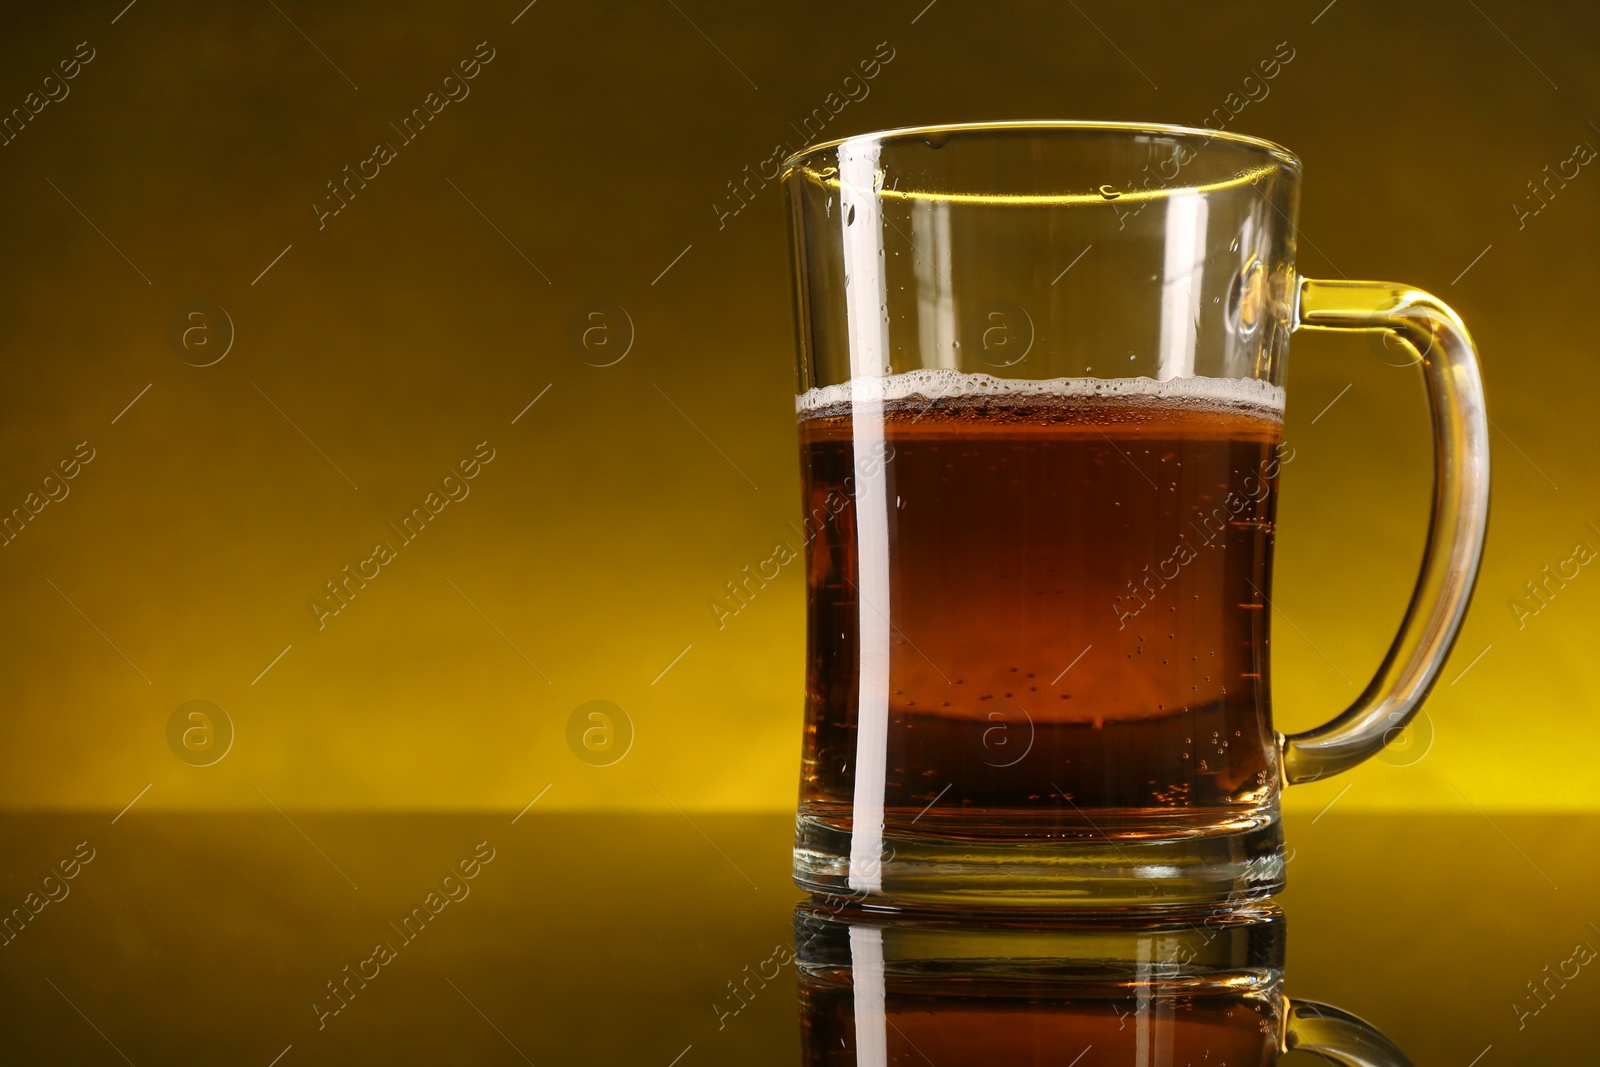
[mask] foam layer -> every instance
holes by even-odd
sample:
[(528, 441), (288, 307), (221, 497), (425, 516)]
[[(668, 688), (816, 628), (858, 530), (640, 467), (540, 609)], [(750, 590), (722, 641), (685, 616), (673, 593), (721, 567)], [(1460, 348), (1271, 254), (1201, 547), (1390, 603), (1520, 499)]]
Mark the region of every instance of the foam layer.
[(925, 368), (889, 376), (854, 379), (846, 383), (811, 389), (796, 398), (797, 412), (804, 417), (848, 413), (855, 403), (878, 401), (894, 405), (909, 400), (960, 402), (993, 398), (1001, 402), (1035, 397), (1053, 399), (1123, 399), (1137, 401), (1181, 401), (1220, 410), (1268, 413), (1280, 418), (1284, 408), (1284, 389), (1263, 380), (1192, 376), (1160, 381), (1146, 377), (1109, 379), (1091, 378), (1060, 378), (1044, 380), (1004, 379), (982, 373), (972, 373), (943, 368)]

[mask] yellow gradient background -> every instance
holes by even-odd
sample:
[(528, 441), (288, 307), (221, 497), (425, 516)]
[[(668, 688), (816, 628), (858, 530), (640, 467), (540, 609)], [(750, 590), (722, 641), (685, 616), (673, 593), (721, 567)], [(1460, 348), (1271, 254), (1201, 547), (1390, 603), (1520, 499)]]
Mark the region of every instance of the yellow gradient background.
[[(1493, 522), (1477, 600), (1414, 749), (1287, 795), (1299, 809), (1595, 809), (1600, 578), (1587, 566), (1520, 621), (1510, 603), (1583, 541), (1600, 550), (1593, 294), (1600, 282), (1600, 176), (1592, 165), (1535, 201), (1527, 185), (1599, 139), (1593, 9), (1351, 0), (1122, 8), (959, 3), (756, 7), (715, 2), (418, 4), (183, 6), (115, 1), (66, 9), (9, 4), (0, 17), (0, 109), (19, 107), (84, 40), (95, 56), (0, 152), (0, 511), (17, 507), (84, 440), (94, 458), (0, 555), (7, 608), (0, 626), (0, 806), (121, 809), (208, 808), (509, 808), (596, 809), (784, 809), (794, 803), (800, 736), (803, 580), (793, 565), (720, 630), (708, 602), (792, 534), (798, 509), (788, 257), (779, 189), (769, 182), (735, 215), (727, 183), (805, 140), (797, 126), (834, 95), (825, 137), (915, 123), (1074, 118), (1197, 124), (1221, 107), (1230, 128), (1286, 144), (1306, 162), (1300, 267), (1308, 276), (1390, 278), (1434, 291), (1461, 312), (1480, 345), (1495, 435)], [(1408, 598), (1426, 524), (1430, 458), (1418, 373), (1365, 336), (1299, 334), (1292, 348), (1276, 587), (1275, 694), (1280, 729), (1308, 728), (1354, 699), (1382, 654)], [(307, 605), (482, 442), (495, 451), (469, 488), (321, 629)], [(167, 747), (168, 716), (195, 698), (224, 707), (237, 731), (228, 756), (209, 768), (185, 765)], [(612, 767), (587, 766), (567, 747), (568, 716), (594, 698), (616, 702), (634, 724), (633, 748)], [(237, 335), (225, 359), (203, 369), (179, 361), (166, 336), (173, 312), (199, 298), (224, 307)], [(573, 313), (594, 300), (625, 308), (636, 337), (623, 360), (589, 366), (567, 339)], [(495, 56), (410, 144), (392, 129), (482, 42)], [(383, 140), (396, 157), (319, 229), (314, 205)], [(851, 100), (843, 80), (885, 43), (892, 56)], [(1269, 83), (1245, 82), (1284, 41), (1295, 54)]]

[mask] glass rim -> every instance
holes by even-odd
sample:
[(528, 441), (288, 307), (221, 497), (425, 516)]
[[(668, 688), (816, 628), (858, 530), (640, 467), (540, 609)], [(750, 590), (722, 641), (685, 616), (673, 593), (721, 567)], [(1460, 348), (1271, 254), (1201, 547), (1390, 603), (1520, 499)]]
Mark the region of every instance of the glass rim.
[[(1157, 135), (1199, 142), (1197, 149), (1218, 140), (1269, 158), (1276, 168), (1285, 168), (1297, 176), (1303, 169), (1302, 161), (1292, 151), (1275, 142), (1253, 135), (1163, 123), (1084, 120), (1039, 120), (1035, 121), (999, 121), (908, 126), (868, 132), (812, 144), (786, 157), (779, 171), (784, 179), (819, 155), (854, 142), (890, 143), (936, 136), (946, 137), (1007, 131), (1042, 136), (1046, 135), (1090, 132)], [(1180, 189), (1230, 185), (1252, 179), (1247, 175), (1233, 180), (1196, 186), (1183, 183), (1133, 194), (1132, 198), (1167, 195)], [(1020, 199), (1025, 201), (1054, 202), (1079, 199), (1073, 193), (1009, 198), (1001, 194), (998, 199)], [(970, 198), (962, 194), (898, 194), (941, 200)], [(987, 200), (991, 197), (981, 195), (975, 198)]]

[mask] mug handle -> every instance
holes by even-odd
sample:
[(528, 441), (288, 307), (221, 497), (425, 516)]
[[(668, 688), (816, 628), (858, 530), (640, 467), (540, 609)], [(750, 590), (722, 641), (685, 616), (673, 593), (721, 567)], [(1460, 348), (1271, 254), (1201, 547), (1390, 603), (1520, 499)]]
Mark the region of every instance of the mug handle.
[(1295, 328), (1342, 330), (1389, 330), (1409, 347), (1423, 370), (1433, 430), (1435, 469), (1430, 527), (1416, 585), (1398, 632), (1371, 682), (1351, 706), (1324, 726), (1278, 738), (1283, 784), (1307, 782), (1348, 770), (1380, 751), (1411, 719), (1435, 683), (1457, 637), (1478, 573), (1487, 526), (1490, 475), (1487, 420), (1476, 350), (1463, 322), (1445, 303), (1425, 292), (1393, 283), (1301, 279), (1294, 318)]
[(1319, 1053), (1334, 1062), (1352, 1067), (1412, 1067), (1412, 1063), (1401, 1050), (1379, 1031), (1358, 1017), (1335, 1007), (1307, 1000), (1290, 1000), (1287, 1006), (1282, 1052), (1301, 1050)]

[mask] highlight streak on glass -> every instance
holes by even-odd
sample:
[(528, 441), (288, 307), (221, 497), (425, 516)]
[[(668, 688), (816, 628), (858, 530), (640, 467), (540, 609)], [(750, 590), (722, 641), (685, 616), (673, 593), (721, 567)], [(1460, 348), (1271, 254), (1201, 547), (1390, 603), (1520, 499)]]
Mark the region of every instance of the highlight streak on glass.
[(887, 471), (878, 458), (884, 455), (885, 435), (881, 377), (887, 369), (888, 329), (884, 316), (886, 286), (880, 200), (870, 192), (877, 183), (879, 147), (874, 140), (840, 146), (840, 223), (843, 235), (845, 299), (853, 396), (851, 409), (858, 531), (858, 628), (860, 653), (851, 839), (848, 886), (855, 891), (881, 890), (891, 653), (889, 617), (875, 605), (890, 605)]
[(1195, 371), (1195, 343), (1205, 264), (1208, 211), (1206, 200), (1194, 190), (1179, 190), (1168, 198), (1161, 300), (1157, 379), (1161, 380), (1192, 376)]
[(884, 967), (883, 931), (880, 927), (866, 925), (850, 925), (849, 934), (854, 1011), (856, 1056), (859, 1067), (887, 1067), (888, 1062), (885, 1000), (886, 990)]

